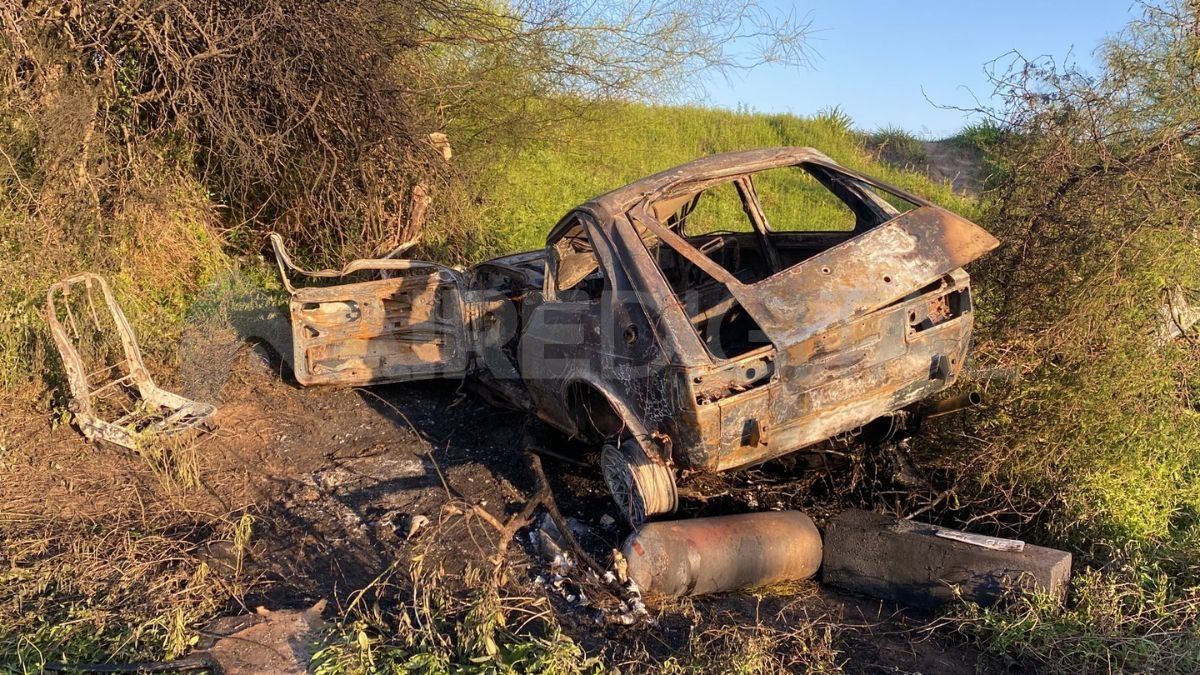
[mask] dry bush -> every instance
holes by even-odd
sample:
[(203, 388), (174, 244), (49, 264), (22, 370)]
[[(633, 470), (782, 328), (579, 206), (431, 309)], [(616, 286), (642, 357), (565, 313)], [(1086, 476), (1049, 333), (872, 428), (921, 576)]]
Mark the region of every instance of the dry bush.
[(42, 317), (47, 285), (60, 278), (86, 270), (110, 275), (151, 357), (164, 357), (177, 329), (187, 294), (225, 265), (215, 227), (215, 211), (206, 193), (169, 147), (122, 142), (107, 104), (110, 94), (93, 76), (76, 65), (51, 43), (13, 30), (14, 8), (0, 8), (4, 39), (0, 46), (0, 202), (0, 296), (7, 330), (0, 334), (0, 384), (11, 386), (55, 372), (59, 368)]
[(1146, 15), (1102, 49), (1104, 69), (1098, 77), (1045, 62), (1018, 61), (998, 80), (1009, 104), (1002, 114), (1008, 131), (1000, 151), (1006, 173), (990, 195), (990, 226), (1004, 244), (976, 267), (981, 311), (979, 361), (1016, 377), (994, 383), (998, 413), (985, 424), (989, 439), (984, 480), (998, 478), (1070, 504), (1047, 520), (1062, 528), (1134, 538), (1159, 538), (1191, 523), (1177, 519), (1182, 510), (1200, 512), (1200, 497), (1190, 480), (1200, 469), (1195, 441), (1200, 438), (1200, 356), (1194, 336), (1162, 343), (1159, 337), (1166, 294), (1177, 286), (1194, 295), (1200, 287), (1200, 229), (1200, 16), (1195, 5), (1146, 6)]
[[(54, 88), (60, 73), (88, 83), (89, 100), (76, 102), (72, 116), (57, 116), (62, 127), (86, 129), (98, 147), (94, 154), (110, 165), (95, 171), (78, 168), (81, 177), (91, 178), (99, 217), (106, 205), (119, 206), (130, 179), (155, 168), (139, 165), (127, 151), (155, 146), (182, 165), (190, 164), (231, 210), (234, 223), (252, 218), (275, 223), (291, 237), (305, 244), (321, 244), (335, 251), (351, 242), (383, 241), (396, 232), (414, 175), (422, 172), (434, 149), (417, 141), (421, 120), (394, 74), (397, 54), (418, 39), (396, 2), (173, 2), (149, 4), (131, 1), (110, 3), (36, 2), (4, 10), (10, 86), (30, 116), (46, 111), (45, 92)], [(39, 150), (71, 136), (70, 131), (43, 124), (39, 129)]]
[(1200, 511), (1200, 341), (1195, 326), (1179, 338), (1163, 339), (1164, 312), (1176, 288), (1195, 305), (1200, 296), (1200, 6), (1194, 1), (1142, 6), (1143, 15), (1098, 51), (1102, 68), (1096, 73), (1018, 57), (996, 79), (1007, 106), (994, 114), (1004, 130), (996, 147), (1001, 174), (988, 199), (986, 222), (1004, 245), (974, 268), (979, 312), (976, 358), (986, 382), (991, 409), (972, 418), (963, 433), (943, 425), (953, 484), (942, 505), (948, 521), (1013, 534), (1076, 551), (1076, 570), (1102, 569), (1079, 577), (1066, 614), (1035, 605), (987, 615), (972, 624), (990, 630), (991, 642), (1027, 650), (1055, 670), (1184, 668), (1195, 663)]
[[(56, 125), (86, 131), (91, 154), (111, 164), (92, 188), (97, 213), (121, 201), (123, 183), (138, 170), (124, 151), (150, 143), (195, 169), (229, 210), (232, 224), (268, 225), (326, 261), (381, 251), (415, 236), (408, 228), (414, 185), (445, 189), (449, 169), (426, 138), (429, 132), (450, 127), (468, 148), (519, 141), (595, 100), (692, 89), (699, 70), (738, 68), (765, 60), (803, 62), (806, 23), (765, 11), (751, 0), (733, 6), (665, 0), (586, 6), (557, 1), (499, 4), (462, 0), (349, 0), (332, 4), (287, 0), (169, 2), (39, 0), (0, 10), (7, 44), (3, 66), (20, 109), (37, 117), (45, 108), (45, 95), (64, 74), (90, 84), (68, 115), (55, 115)], [(58, 128), (42, 127), (41, 147), (61, 137)], [(447, 228), (460, 225), (444, 217)]]

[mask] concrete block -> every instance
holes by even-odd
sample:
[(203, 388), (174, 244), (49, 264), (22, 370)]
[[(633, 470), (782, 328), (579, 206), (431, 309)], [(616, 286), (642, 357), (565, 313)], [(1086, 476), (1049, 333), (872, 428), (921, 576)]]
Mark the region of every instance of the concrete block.
[(837, 515), (828, 525), (824, 538), (823, 582), (852, 591), (910, 605), (932, 607), (954, 600), (958, 591), (963, 598), (985, 605), (995, 602), (1006, 588), (1039, 588), (1064, 598), (1070, 574), (1071, 553), (1026, 544), (1022, 552), (995, 550), (939, 536), (937, 531), (958, 532), (931, 525), (912, 522), (866, 511), (850, 510)]

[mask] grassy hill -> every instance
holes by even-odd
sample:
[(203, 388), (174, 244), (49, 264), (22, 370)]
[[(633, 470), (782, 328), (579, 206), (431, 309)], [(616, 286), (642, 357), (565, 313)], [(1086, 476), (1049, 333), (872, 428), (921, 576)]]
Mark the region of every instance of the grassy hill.
[(974, 200), (951, 193), (947, 184), (933, 182), (920, 173), (896, 169), (875, 160), (863, 146), (861, 136), (851, 129), (851, 120), (837, 113), (808, 118), (785, 115), (691, 107), (674, 107), (627, 104), (614, 107), (589, 118), (573, 120), (560, 126), (552, 139), (534, 143), (516, 155), (500, 161), (484, 172), (479, 221), (498, 235), (505, 251), (540, 248), (550, 227), (572, 207), (588, 199), (639, 178), (706, 155), (728, 151), (777, 146), (812, 146), (847, 166), (916, 192), (950, 209), (970, 215), (975, 209)]

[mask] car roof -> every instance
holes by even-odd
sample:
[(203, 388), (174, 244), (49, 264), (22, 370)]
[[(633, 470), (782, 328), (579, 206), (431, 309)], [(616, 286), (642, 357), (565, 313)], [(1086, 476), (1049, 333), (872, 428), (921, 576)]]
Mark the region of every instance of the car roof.
[[(591, 214), (601, 227), (608, 218), (625, 212), (642, 201), (669, 192), (677, 186), (686, 183), (732, 177), (779, 167), (807, 163), (818, 164), (858, 178), (867, 178), (840, 165), (820, 151), (810, 147), (776, 147), (719, 153), (694, 160), (643, 178), (591, 199), (573, 209), (548, 234), (547, 241), (553, 241), (570, 225), (573, 215), (583, 212)], [(901, 195), (908, 195), (902, 190), (888, 186), (889, 190)], [(922, 205), (929, 203), (918, 197), (909, 195)], [(872, 179), (866, 179), (873, 184), (879, 182)]]
[(586, 204), (623, 210), (648, 196), (665, 191), (680, 183), (719, 177), (724, 174), (732, 176), (774, 167), (794, 164), (814, 159), (832, 163), (831, 159), (813, 148), (803, 147), (780, 147), (728, 152), (711, 155), (699, 158), (643, 178), (589, 200)]

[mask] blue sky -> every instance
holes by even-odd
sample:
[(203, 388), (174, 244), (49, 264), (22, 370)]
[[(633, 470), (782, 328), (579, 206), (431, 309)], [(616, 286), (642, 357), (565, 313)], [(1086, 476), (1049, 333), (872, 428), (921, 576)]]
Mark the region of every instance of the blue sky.
[(745, 75), (733, 74), (728, 81), (718, 78), (708, 85), (708, 104), (732, 108), (743, 105), (759, 111), (807, 115), (837, 104), (854, 119), (856, 126), (867, 131), (892, 124), (923, 136), (942, 137), (956, 132), (967, 121), (961, 111), (939, 109), (929, 102), (966, 107), (974, 105), (972, 94), (985, 102), (993, 91), (984, 73), (985, 64), (1015, 49), (1027, 57), (1050, 55), (1062, 61), (1070, 53), (1081, 66), (1094, 64), (1092, 53), (1106, 37), (1116, 33), (1140, 11), (1130, 0), (1003, 1), (949, 0), (792, 2), (764, 0), (768, 8), (793, 9), (798, 16), (808, 15), (813, 29), (811, 44), (818, 54), (808, 69), (762, 66)]

